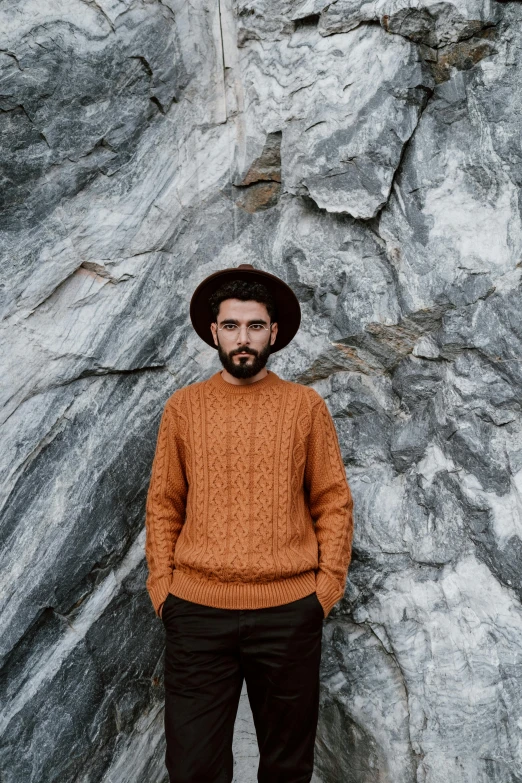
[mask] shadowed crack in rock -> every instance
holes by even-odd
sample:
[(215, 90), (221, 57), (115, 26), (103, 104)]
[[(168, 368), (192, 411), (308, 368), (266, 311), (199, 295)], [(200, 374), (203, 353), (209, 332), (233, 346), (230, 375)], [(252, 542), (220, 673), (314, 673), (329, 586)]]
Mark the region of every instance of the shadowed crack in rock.
[(238, 197), (234, 198), (236, 205), (248, 212), (252, 213), (269, 208), (277, 204), (281, 190), (281, 149), (282, 131), (268, 133), (260, 155), (252, 163), (243, 177), (234, 179), (234, 187), (239, 193)]
[[(417, 44), (423, 44), (434, 49), (474, 37), (486, 29), (496, 26), (501, 18), (499, 12), (491, 11), (489, 19), (471, 19), (466, 17), (466, 11), (461, 16), (455, 3), (439, 3), (435, 12), (427, 7), (407, 7), (399, 8), (392, 13), (382, 13), (386, 4), (371, 3), (361, 3), (360, 9), (342, 3), (332, 2), (325, 5), (319, 14), (302, 17), (298, 14), (293, 17), (295, 26), (299, 26), (302, 20), (319, 18), (315, 23), (318, 27), (320, 34), (326, 37), (351, 31), (361, 26), (378, 24), (388, 33), (400, 36)], [(448, 42), (448, 31), (453, 40)]]
[(87, 369), (74, 378), (68, 381), (66, 385), (77, 381), (84, 378), (111, 375), (126, 375), (139, 374), (145, 372), (163, 371), (167, 367), (166, 363), (159, 363), (149, 365), (130, 368), (99, 367)]

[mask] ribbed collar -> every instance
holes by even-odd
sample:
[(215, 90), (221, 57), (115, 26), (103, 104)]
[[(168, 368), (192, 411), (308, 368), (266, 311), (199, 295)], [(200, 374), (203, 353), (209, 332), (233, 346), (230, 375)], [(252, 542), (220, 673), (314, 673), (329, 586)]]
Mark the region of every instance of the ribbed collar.
[(224, 380), (221, 375), (220, 370), (208, 379), (208, 383), (220, 391), (226, 394), (237, 395), (242, 395), (255, 393), (273, 387), (282, 380), (275, 373), (271, 371), (262, 379), (254, 383), (241, 385), (232, 384)]

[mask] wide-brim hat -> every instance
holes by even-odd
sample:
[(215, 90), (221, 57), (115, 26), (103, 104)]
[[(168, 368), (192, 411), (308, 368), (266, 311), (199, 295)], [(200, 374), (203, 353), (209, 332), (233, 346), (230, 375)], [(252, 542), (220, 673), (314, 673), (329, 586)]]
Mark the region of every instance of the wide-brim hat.
[(215, 320), (209, 302), (211, 295), (224, 284), (237, 280), (263, 284), (271, 293), (276, 303), (278, 330), (277, 337), (270, 351), (273, 353), (287, 346), (298, 331), (301, 318), (301, 312), (299, 302), (294, 292), (283, 280), (269, 273), (255, 268), (249, 264), (242, 264), (237, 267), (221, 270), (210, 275), (198, 285), (191, 299), (190, 308), (190, 317), (194, 328), (199, 337), (212, 347), (217, 348), (214, 343), (210, 327)]

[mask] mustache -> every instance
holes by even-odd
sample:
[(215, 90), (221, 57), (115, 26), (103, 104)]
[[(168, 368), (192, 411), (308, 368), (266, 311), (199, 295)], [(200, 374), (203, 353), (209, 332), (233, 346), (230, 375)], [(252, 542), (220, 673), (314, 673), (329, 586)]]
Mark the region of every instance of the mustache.
[(258, 351), (255, 350), (248, 347), (240, 348), (242, 347), (232, 350), (234, 351), (229, 352), (229, 356), (234, 356), (241, 353), (247, 353), (256, 356), (258, 355)]

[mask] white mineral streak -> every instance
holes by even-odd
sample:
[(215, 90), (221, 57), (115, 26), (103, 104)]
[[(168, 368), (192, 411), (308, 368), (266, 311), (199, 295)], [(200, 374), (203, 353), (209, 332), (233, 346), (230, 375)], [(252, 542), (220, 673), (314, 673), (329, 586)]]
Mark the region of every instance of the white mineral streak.
[[(314, 386), (331, 407), (355, 500), (355, 547), (346, 593), (325, 623), (321, 702), (314, 783), (509, 783), (522, 780), (522, 418), (521, 219), (522, 154), (520, 150), (522, 3), (489, 0), (128, 0), (23, 0), (0, 3), (0, 119), (2, 183), (0, 302), (1, 398), (0, 655), (0, 780), (10, 783), (165, 783), (162, 675), (163, 631), (145, 591), (143, 544), (144, 503), (161, 407), (175, 389), (208, 376), (218, 367), (215, 352), (196, 337), (188, 322), (191, 290), (211, 271), (247, 261), (287, 279), (302, 303), (302, 328), (290, 347), (270, 361), (275, 373)], [(255, 783), (257, 746), (246, 690), (242, 692), (234, 741), (236, 783)]]
[(522, 755), (516, 723), (522, 712), (522, 698), (516, 686), (516, 672), (521, 660), (522, 614), (512, 595), (495, 580), (485, 566), (470, 555), (455, 565), (443, 567), (437, 579), (420, 583), (415, 573), (408, 569), (390, 579), (380, 597), (373, 600), (366, 606), (364, 623), (378, 623), (384, 626), (402, 672), (408, 696), (410, 740), (414, 754), (420, 755), (418, 773), (420, 779), (443, 781), (440, 765), (444, 758), (444, 747), (451, 746), (468, 779), (484, 779), (484, 760), (498, 758), (502, 760), (511, 752), (517, 765), (522, 762)]
[(0, 717), (0, 732), (4, 731), (6, 727), (35, 694), (54, 678), (76, 647), (85, 637), (86, 633), (106, 609), (116, 595), (123, 581), (142, 560), (145, 541), (145, 533), (141, 531), (117, 569), (109, 574), (100, 586), (85, 602), (75, 619), (70, 623), (57, 644), (48, 648), (33, 661), (32, 674), (25, 682), (7, 708)]
[[(101, 779), (101, 783), (119, 783), (123, 780), (134, 779), (138, 781), (161, 780), (164, 776), (164, 765), (163, 726), (164, 714), (161, 706), (157, 705), (150, 711), (140, 716), (137, 720), (131, 733), (127, 736), (122, 735), (110, 765)], [(90, 783), (88, 774), (83, 777), (78, 777), (79, 783)]]

